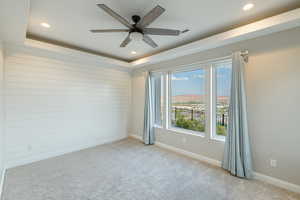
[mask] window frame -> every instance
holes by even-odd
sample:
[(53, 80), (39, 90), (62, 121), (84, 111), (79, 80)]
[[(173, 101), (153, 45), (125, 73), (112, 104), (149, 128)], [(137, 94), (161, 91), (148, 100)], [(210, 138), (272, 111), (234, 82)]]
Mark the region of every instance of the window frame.
[(210, 122), (211, 127), (210, 138), (211, 140), (215, 140), (225, 142), (226, 136), (223, 136), (217, 135), (216, 129), (217, 130), (216, 120), (217, 114), (216, 110), (217, 108), (217, 84), (216, 69), (218, 66), (216, 65), (223, 64), (230, 64), (232, 68), (232, 61), (231, 59), (227, 59), (222, 61), (216, 62), (211, 63), (211, 124)]
[[(216, 96), (217, 92), (216, 83), (216, 65), (224, 63), (228, 63), (232, 65), (232, 60), (230, 57), (226, 57), (199, 63), (190, 64), (160, 71), (153, 73), (161, 73), (162, 77), (163, 102), (161, 103), (163, 111), (162, 113), (163, 117), (162, 124), (161, 126), (156, 126), (156, 128), (161, 128), (172, 132), (193, 135), (209, 139), (214, 141), (225, 142), (225, 136), (220, 136), (216, 134)], [(198, 70), (203, 68), (205, 71), (205, 99), (206, 103), (205, 116), (205, 132), (200, 132), (182, 128), (172, 126), (171, 119), (172, 96), (171, 92), (171, 88), (172, 74), (175, 73), (185, 72), (189, 71)]]
[[(209, 93), (208, 80), (207, 76), (209, 72), (209, 66), (206, 65), (208, 64), (200, 64), (202, 65), (195, 66), (191, 66), (173, 70), (169, 70), (168, 73), (168, 94), (167, 98), (168, 106), (168, 114), (167, 129), (173, 131), (182, 133), (187, 134), (194, 135), (202, 137), (206, 136), (209, 129), (209, 125), (208, 120), (209, 120), (208, 111), (210, 109), (207, 109), (209, 105)], [(186, 129), (178, 127), (172, 126), (171, 118), (172, 102), (172, 95), (171, 91), (172, 83), (171, 85), (172, 79), (172, 74), (176, 73), (194, 71), (196, 70), (204, 70), (205, 72), (205, 81), (204, 79), (205, 85), (205, 100), (206, 104), (205, 115), (205, 131), (203, 132)]]
[[(154, 78), (159, 77), (161, 78), (161, 89), (160, 93), (161, 97), (160, 99), (164, 98), (165, 93), (164, 92), (165, 88), (165, 84), (164, 79), (165, 77), (163, 72), (152, 72), (151, 75), (151, 87), (153, 87), (153, 95), (157, 95), (154, 80)], [(156, 123), (156, 113), (154, 113), (154, 127), (159, 128), (163, 128), (164, 126), (164, 119), (165, 119), (164, 115), (165, 112), (163, 108), (164, 108), (164, 105), (163, 105), (165, 101), (163, 100), (164, 101), (160, 102), (160, 112), (162, 109), (162, 112), (160, 118), (160, 124)], [(156, 111), (156, 103), (154, 106), (154, 110)], [(155, 100), (155, 97), (154, 98)]]

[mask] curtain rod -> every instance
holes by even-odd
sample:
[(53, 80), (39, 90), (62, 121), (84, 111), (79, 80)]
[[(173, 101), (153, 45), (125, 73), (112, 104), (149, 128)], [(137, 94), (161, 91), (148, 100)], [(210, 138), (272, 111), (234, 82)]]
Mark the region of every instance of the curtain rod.
[[(187, 67), (190, 67), (194, 65), (203, 65), (210, 62), (215, 62), (232, 58), (233, 53), (231, 54), (226, 56), (210, 59), (205, 60), (192, 63), (188, 64), (176, 65), (171, 67), (161, 68), (163, 69), (149, 70), (152, 72), (162, 72), (167, 71), (171, 69), (175, 69)], [(241, 52), (241, 56), (243, 57), (245, 62), (248, 62), (248, 57), (249, 51), (247, 50), (242, 50), (244, 51), (239, 51)]]
[(241, 51), (241, 55), (244, 59), (244, 60), (247, 64), (248, 60), (248, 54), (249, 54), (248, 50), (243, 50), (245, 51)]

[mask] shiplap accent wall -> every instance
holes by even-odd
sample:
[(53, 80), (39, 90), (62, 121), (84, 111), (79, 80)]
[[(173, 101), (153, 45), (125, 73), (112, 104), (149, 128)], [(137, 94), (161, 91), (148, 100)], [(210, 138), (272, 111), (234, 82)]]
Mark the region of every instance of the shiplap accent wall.
[(120, 139), (127, 137), (128, 115), (130, 107), (130, 75), (127, 71), (122, 71), (101, 66), (80, 64), (54, 59), (43, 57), (20, 51), (13, 50), (9, 50), (6, 55), (5, 60), (5, 75), (6, 127), (5, 134), (7, 166), (11, 167), (54, 156), (92, 146)]

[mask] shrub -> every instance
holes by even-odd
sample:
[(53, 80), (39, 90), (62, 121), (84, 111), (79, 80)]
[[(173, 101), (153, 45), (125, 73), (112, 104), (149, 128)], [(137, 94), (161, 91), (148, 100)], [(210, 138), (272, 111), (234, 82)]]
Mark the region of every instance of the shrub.
[(227, 129), (226, 127), (221, 125), (217, 125), (216, 135), (217, 133), (217, 135), (221, 135), (226, 136), (226, 130), (227, 132), (226, 128)]
[(205, 124), (201, 123), (201, 121), (186, 119), (185, 120), (184, 116), (179, 113), (177, 113), (176, 127), (178, 127), (191, 130), (203, 132), (205, 131)]

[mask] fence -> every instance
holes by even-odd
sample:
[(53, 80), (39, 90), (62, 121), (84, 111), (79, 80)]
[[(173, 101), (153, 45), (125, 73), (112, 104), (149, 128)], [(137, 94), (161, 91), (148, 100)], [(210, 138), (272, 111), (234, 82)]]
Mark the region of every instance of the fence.
[(226, 113), (227, 114), (223, 114), (217, 113), (216, 120), (217, 125), (219, 125), (227, 127), (228, 123), (228, 114)]
[[(203, 110), (199, 110), (191, 108), (185, 108), (173, 106), (172, 109), (172, 113), (171, 117), (172, 121), (176, 121), (178, 117), (179, 113), (180, 115), (180, 116), (187, 120), (194, 120), (201, 121), (205, 120), (205, 111)], [(216, 120), (217, 125), (223, 126), (227, 127), (228, 123), (228, 114), (226, 113), (217, 113)]]
[(205, 111), (202, 111), (190, 108), (183, 108), (175, 107), (176, 106), (172, 107), (172, 120), (176, 121), (176, 118), (177, 120), (179, 113), (184, 119), (191, 120), (196, 120), (200, 121), (201, 119), (205, 119)]

